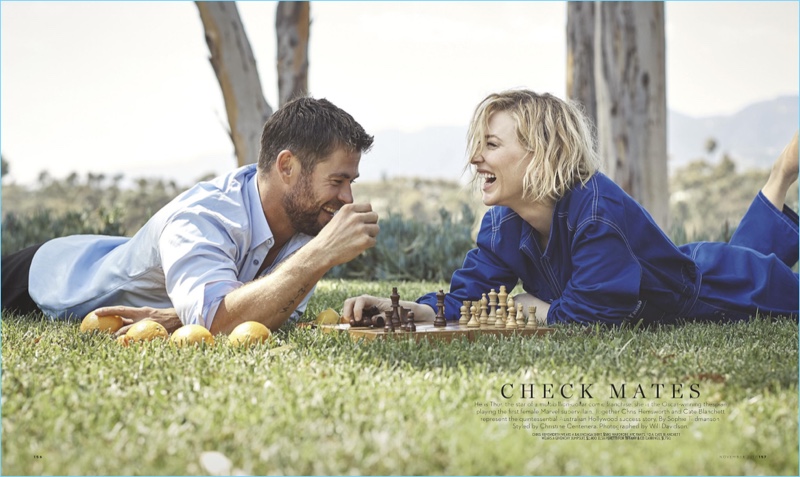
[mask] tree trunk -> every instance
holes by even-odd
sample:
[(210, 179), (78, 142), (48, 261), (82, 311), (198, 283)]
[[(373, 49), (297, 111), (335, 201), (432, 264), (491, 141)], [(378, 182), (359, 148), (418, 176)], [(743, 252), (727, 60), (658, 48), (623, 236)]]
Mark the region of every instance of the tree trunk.
[[(598, 149), (605, 163), (604, 172), (645, 207), (662, 228), (668, 227), (668, 186), (666, 132), (667, 109), (666, 103), (664, 6), (662, 2), (594, 2), (594, 27), (587, 26), (586, 12), (588, 6), (568, 6), (568, 16), (576, 16), (568, 21), (568, 39), (573, 45), (570, 49), (572, 69), (568, 69), (568, 92), (574, 92), (576, 99), (587, 103), (587, 111), (592, 101), (581, 98), (584, 90), (595, 89), (596, 105), (595, 121), (598, 135)], [(593, 36), (593, 59), (578, 56), (579, 51), (585, 55), (586, 36)], [(584, 77), (589, 75), (587, 64), (594, 64), (593, 80)]]
[(279, 105), (282, 106), (291, 99), (308, 95), (308, 51), (310, 28), (310, 5), (309, 1), (297, 2), (290, 2), (282, 1), (278, 3), (276, 14), (277, 56), (278, 88), (279, 92)]
[(595, 53), (595, 3), (570, 1), (567, 5), (567, 96), (583, 104), (587, 116), (591, 119), (593, 124), (597, 124), (596, 98), (594, 69)]
[(197, 1), (196, 3), (204, 27), (206, 40), (210, 53), (210, 60), (222, 90), (230, 128), (229, 134), (233, 142), (239, 166), (257, 162), (262, 128), (272, 111), (263, 94), (254, 56), (234, 2), (211, 2)]

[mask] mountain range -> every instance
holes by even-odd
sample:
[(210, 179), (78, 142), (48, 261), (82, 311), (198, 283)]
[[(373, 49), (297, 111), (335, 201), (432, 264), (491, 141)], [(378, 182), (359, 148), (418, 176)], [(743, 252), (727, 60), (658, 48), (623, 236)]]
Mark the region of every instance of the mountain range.
[[(692, 117), (673, 110), (668, 112), (668, 164), (671, 169), (682, 166), (695, 159), (704, 159), (715, 162), (724, 154), (730, 156), (741, 169), (769, 167), (792, 135), (798, 128), (798, 96), (783, 96), (752, 104), (731, 115), (703, 117)], [(465, 163), (466, 127), (429, 127), (416, 132), (384, 131), (376, 132), (374, 149), (362, 159), (361, 167), (363, 180), (376, 180), (384, 178), (418, 176), (466, 181), (466, 176), (461, 176)], [(712, 138), (718, 145), (710, 155), (706, 150), (706, 141)]]
[[(668, 164), (670, 169), (682, 166), (693, 160), (704, 159), (715, 162), (724, 154), (729, 155), (741, 169), (754, 168), (768, 168), (798, 127), (798, 96), (790, 95), (754, 103), (731, 115), (692, 117), (673, 110), (668, 112)], [(361, 181), (373, 181), (401, 177), (417, 177), (468, 182), (468, 176), (464, 173), (467, 129), (466, 125), (431, 127), (413, 132), (386, 130), (376, 132), (373, 149), (361, 159)], [(231, 160), (209, 156), (193, 160), (190, 170), (221, 174), (233, 166)], [(180, 177), (179, 183), (185, 183), (187, 164), (165, 164), (158, 167), (158, 175), (165, 177)], [(139, 168), (123, 171), (127, 177), (152, 176), (154, 171)], [(706, 150), (706, 141), (711, 138), (717, 143), (716, 149), (710, 155)]]

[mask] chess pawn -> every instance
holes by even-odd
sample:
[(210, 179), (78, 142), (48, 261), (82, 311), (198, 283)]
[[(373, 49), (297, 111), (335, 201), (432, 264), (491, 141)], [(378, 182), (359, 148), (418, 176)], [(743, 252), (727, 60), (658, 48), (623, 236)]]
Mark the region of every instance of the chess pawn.
[(496, 319), (497, 296), (497, 292), (493, 289), (491, 289), (488, 295), (489, 301), (488, 305), (489, 307), (487, 323), (490, 326), (494, 326)]
[(522, 304), (518, 304), (517, 307), (516, 320), (517, 326), (520, 330), (521, 329), (525, 328), (526, 324), (525, 325), (524, 307)]
[(462, 307), (460, 308), (461, 316), (459, 320), (459, 324), (460, 326), (464, 326), (468, 323), (469, 319), (468, 313), (469, 303), (468, 301), (464, 301)]
[(466, 326), (469, 328), (480, 328), (480, 323), (478, 317), (478, 307), (474, 304), (478, 302), (474, 302), (470, 309), (470, 319)]
[(505, 306), (501, 306), (498, 302), (498, 306), (496, 318), (494, 326), (498, 329), (505, 329), (506, 325), (506, 320), (507, 322), (505, 311)]
[(481, 327), (486, 327), (488, 323), (488, 302), (486, 294), (483, 294), (480, 303), (480, 315), (479, 322)]
[(506, 329), (517, 329), (518, 327), (516, 321), (516, 309), (514, 305), (513, 298), (509, 297), (508, 302), (508, 318), (506, 324)]
[(416, 326), (414, 320), (414, 312), (412, 311), (408, 311), (406, 317), (406, 321), (405, 330), (409, 332), (415, 332), (416, 330)]
[(528, 311), (528, 320), (526, 328), (531, 329), (538, 329), (538, 321), (536, 317), (536, 306), (529, 306)]

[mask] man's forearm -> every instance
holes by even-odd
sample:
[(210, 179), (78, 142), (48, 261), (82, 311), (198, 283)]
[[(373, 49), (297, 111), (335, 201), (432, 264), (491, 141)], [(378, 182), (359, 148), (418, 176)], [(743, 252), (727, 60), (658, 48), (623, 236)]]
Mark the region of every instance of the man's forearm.
[(239, 324), (248, 321), (256, 321), (262, 323), (272, 330), (275, 330), (284, 324), (314, 286), (331, 267), (327, 261), (319, 257), (313, 246), (306, 246), (282, 263), (270, 274), (248, 283), (225, 296), (220, 303), (209, 330), (214, 334), (221, 332), (228, 333)]

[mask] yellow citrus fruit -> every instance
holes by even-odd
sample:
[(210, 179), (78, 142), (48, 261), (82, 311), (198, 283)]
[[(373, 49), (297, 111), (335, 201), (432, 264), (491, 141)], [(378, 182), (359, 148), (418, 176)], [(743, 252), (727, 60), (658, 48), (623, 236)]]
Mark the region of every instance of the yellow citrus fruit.
[(131, 339), (126, 333), (126, 335), (122, 335), (118, 337), (117, 336), (116, 342), (121, 345), (126, 347), (130, 345), (129, 344), (131, 340)]
[(338, 313), (334, 310), (332, 308), (328, 308), (319, 313), (316, 318), (315, 323), (320, 325), (325, 324), (338, 324), (340, 321), (340, 317)]
[(132, 325), (130, 329), (127, 331), (127, 335), (130, 341), (149, 341), (159, 338), (166, 339), (169, 335), (166, 329), (160, 324), (151, 320), (142, 320)]
[(271, 337), (271, 331), (263, 324), (253, 321), (247, 321), (237, 326), (230, 334), (228, 339), (230, 344), (238, 346), (247, 346), (266, 341)]
[(190, 324), (181, 327), (172, 334), (169, 342), (179, 347), (186, 345), (194, 345), (204, 342), (209, 345), (214, 344), (214, 338), (208, 329), (200, 325)]
[(117, 315), (106, 316), (98, 317), (94, 312), (90, 312), (82, 321), (80, 328), (80, 332), (105, 331), (103, 332), (113, 333), (119, 330), (124, 325), (121, 317)]

